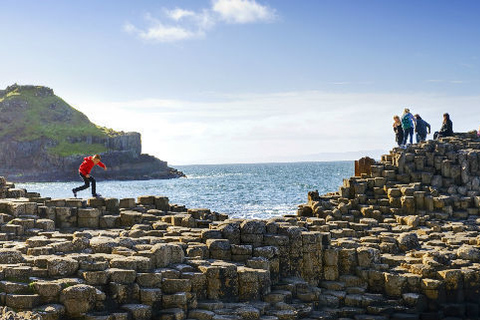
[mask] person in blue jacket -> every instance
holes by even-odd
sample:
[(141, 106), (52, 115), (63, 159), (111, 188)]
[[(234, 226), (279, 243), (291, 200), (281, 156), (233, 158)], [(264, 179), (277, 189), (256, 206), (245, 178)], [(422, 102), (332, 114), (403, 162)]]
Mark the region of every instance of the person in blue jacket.
[[(431, 128), (430, 124), (423, 120), (419, 114), (414, 115), (416, 122), (415, 126), (416, 138), (417, 143), (421, 142), (426, 140), (426, 136), (431, 133)], [(428, 128), (428, 133), (427, 131)]]
[(402, 125), (404, 132), (404, 136), (403, 145), (406, 145), (408, 138), (409, 136), (410, 138), (410, 144), (414, 143), (413, 142), (413, 133), (415, 125), (415, 119), (408, 108), (405, 108), (403, 114), (401, 118)]

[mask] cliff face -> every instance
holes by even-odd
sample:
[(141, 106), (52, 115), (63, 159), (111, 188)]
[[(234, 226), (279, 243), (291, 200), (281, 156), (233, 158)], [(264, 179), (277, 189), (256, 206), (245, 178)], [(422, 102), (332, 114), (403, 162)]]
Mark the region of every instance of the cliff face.
[(22, 86), (14, 85), (0, 91), (0, 162), (0, 175), (6, 175), (10, 181), (66, 181), (78, 178), (77, 170), (84, 157), (98, 152), (108, 167), (109, 171), (95, 170), (94, 175), (107, 179), (149, 179), (174, 178), (184, 176), (181, 172), (169, 167), (167, 163), (152, 156), (141, 153), (141, 137), (139, 133), (133, 132), (124, 133), (100, 127), (90, 122), (86, 116), (73, 108), (56, 96), (51, 89), (37, 86)]

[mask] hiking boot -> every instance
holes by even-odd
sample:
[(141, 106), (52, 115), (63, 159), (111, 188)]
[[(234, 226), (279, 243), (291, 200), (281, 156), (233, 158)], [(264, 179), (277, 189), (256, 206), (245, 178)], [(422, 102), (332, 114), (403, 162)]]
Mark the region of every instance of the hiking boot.
[(101, 198), (102, 197), (101, 194), (96, 193), (92, 195), (93, 197), (97, 198)]
[(74, 195), (75, 198), (77, 198), (77, 193), (74, 188), (73, 190), (72, 188), (72, 191)]

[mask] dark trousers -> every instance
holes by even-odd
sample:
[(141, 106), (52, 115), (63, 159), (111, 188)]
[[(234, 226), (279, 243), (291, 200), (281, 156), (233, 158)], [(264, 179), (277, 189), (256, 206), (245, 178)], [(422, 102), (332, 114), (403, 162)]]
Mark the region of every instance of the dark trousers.
[(426, 132), (425, 134), (417, 133), (416, 135), (416, 139), (417, 143), (424, 141), (426, 141)]
[(95, 195), (96, 193), (96, 181), (93, 176), (90, 175), (88, 179), (85, 175), (84, 175), (80, 173), (81, 178), (84, 180), (84, 185), (78, 187), (74, 189), (74, 192), (76, 192), (89, 188), (91, 182), (92, 190), (92, 195)]
[(398, 145), (398, 146), (402, 146), (403, 144), (403, 130), (401, 134), (396, 134), (396, 141)]

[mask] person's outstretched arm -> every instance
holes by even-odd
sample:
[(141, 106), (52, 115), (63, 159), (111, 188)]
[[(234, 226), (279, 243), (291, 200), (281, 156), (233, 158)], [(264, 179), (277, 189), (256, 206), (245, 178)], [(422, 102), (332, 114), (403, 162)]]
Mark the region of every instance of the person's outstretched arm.
[(105, 164), (101, 162), (99, 162), (96, 164), (105, 170), (107, 170), (107, 168)]

